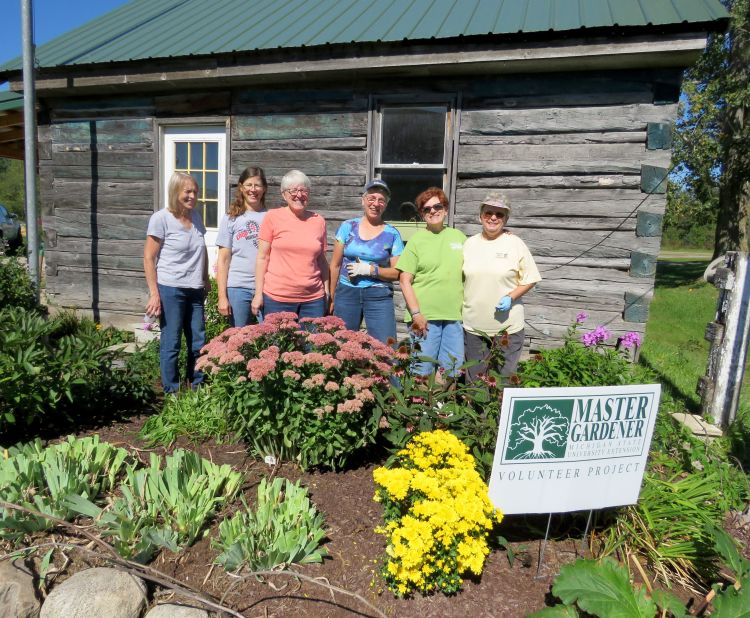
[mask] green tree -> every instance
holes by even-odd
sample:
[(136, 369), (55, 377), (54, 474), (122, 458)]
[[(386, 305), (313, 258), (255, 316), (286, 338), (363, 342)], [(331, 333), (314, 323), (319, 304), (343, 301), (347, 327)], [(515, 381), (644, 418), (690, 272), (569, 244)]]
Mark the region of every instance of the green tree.
[[(676, 137), (674, 153), (675, 171), (674, 175), (700, 206), (695, 209), (696, 220), (711, 223), (706, 213), (714, 212), (717, 220), (714, 251), (716, 255), (747, 245), (745, 219), (742, 214), (741, 199), (742, 173), (747, 173), (747, 161), (750, 143), (747, 137), (747, 106), (750, 99), (750, 80), (748, 76), (748, 26), (750, 22), (750, 0), (721, 0), (731, 13), (729, 32), (710, 34), (706, 49), (695, 65), (686, 71), (679, 119), (676, 125)], [(669, 200), (670, 211), (678, 202), (675, 193)]]
[(0, 203), (7, 207), (9, 211), (18, 215), (19, 219), (25, 219), (24, 208), (24, 177), (23, 162), (19, 160), (0, 158)]

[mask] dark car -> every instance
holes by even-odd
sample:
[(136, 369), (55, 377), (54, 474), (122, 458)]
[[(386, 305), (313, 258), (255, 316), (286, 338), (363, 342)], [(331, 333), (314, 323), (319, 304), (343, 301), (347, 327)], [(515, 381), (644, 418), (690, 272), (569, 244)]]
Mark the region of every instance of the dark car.
[[(11, 250), (17, 250), (21, 245), (22, 240), (21, 235), (21, 227), (14, 214), (10, 213), (6, 207), (0, 204), (0, 244), (6, 243)], [(2, 249), (0, 246), (0, 253), (2, 253)]]

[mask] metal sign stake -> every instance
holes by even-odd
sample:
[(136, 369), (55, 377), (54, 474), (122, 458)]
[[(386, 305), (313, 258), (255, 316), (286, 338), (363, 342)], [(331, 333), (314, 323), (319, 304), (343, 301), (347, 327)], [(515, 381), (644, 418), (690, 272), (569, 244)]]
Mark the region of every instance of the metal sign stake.
[(587, 522), (584, 533), (582, 538), (580, 550), (582, 552), (586, 552), (586, 540), (589, 532), (593, 514), (593, 510), (589, 510)]
[(536, 574), (534, 579), (540, 579), (540, 571), (543, 564), (547, 541), (548, 540), (551, 523), (552, 513), (548, 513), (548, 519), (547, 526), (545, 534), (540, 550), (540, 554), (537, 567)]

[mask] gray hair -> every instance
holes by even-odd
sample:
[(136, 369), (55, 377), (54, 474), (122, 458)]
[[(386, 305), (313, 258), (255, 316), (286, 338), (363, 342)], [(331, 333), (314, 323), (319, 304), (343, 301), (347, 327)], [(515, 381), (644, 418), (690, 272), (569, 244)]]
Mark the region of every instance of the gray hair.
[(287, 190), (296, 186), (301, 185), (309, 190), (311, 187), (311, 182), (307, 175), (299, 170), (291, 170), (284, 175), (281, 180), (280, 187), (282, 193)]

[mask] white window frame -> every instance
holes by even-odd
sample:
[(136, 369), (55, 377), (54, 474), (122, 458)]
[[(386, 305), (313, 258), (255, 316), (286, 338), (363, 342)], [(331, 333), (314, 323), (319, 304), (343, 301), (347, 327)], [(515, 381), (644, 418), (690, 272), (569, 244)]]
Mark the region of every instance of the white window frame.
[(214, 274), (218, 250), (215, 244), (218, 232), (218, 227), (226, 216), (227, 203), (229, 162), (229, 121), (223, 118), (204, 118), (185, 120), (170, 120), (158, 125), (160, 183), (155, 183), (158, 188), (157, 203), (159, 209), (166, 208), (169, 178), (175, 170), (174, 153), (175, 141), (202, 141), (218, 143), (218, 163), (217, 204), (218, 214), (216, 227), (207, 227), (205, 238), (209, 260), (209, 273)]
[(212, 142), (218, 144), (217, 218), (217, 225), (206, 228), (216, 230), (226, 212), (226, 195), (228, 183), (226, 149), (227, 151), (227, 133), (225, 125), (205, 126), (189, 126), (163, 126), (162, 151), (162, 193), (164, 197), (162, 207), (166, 207), (166, 202), (169, 178), (175, 170), (173, 153), (176, 143), (181, 141), (202, 142)]

